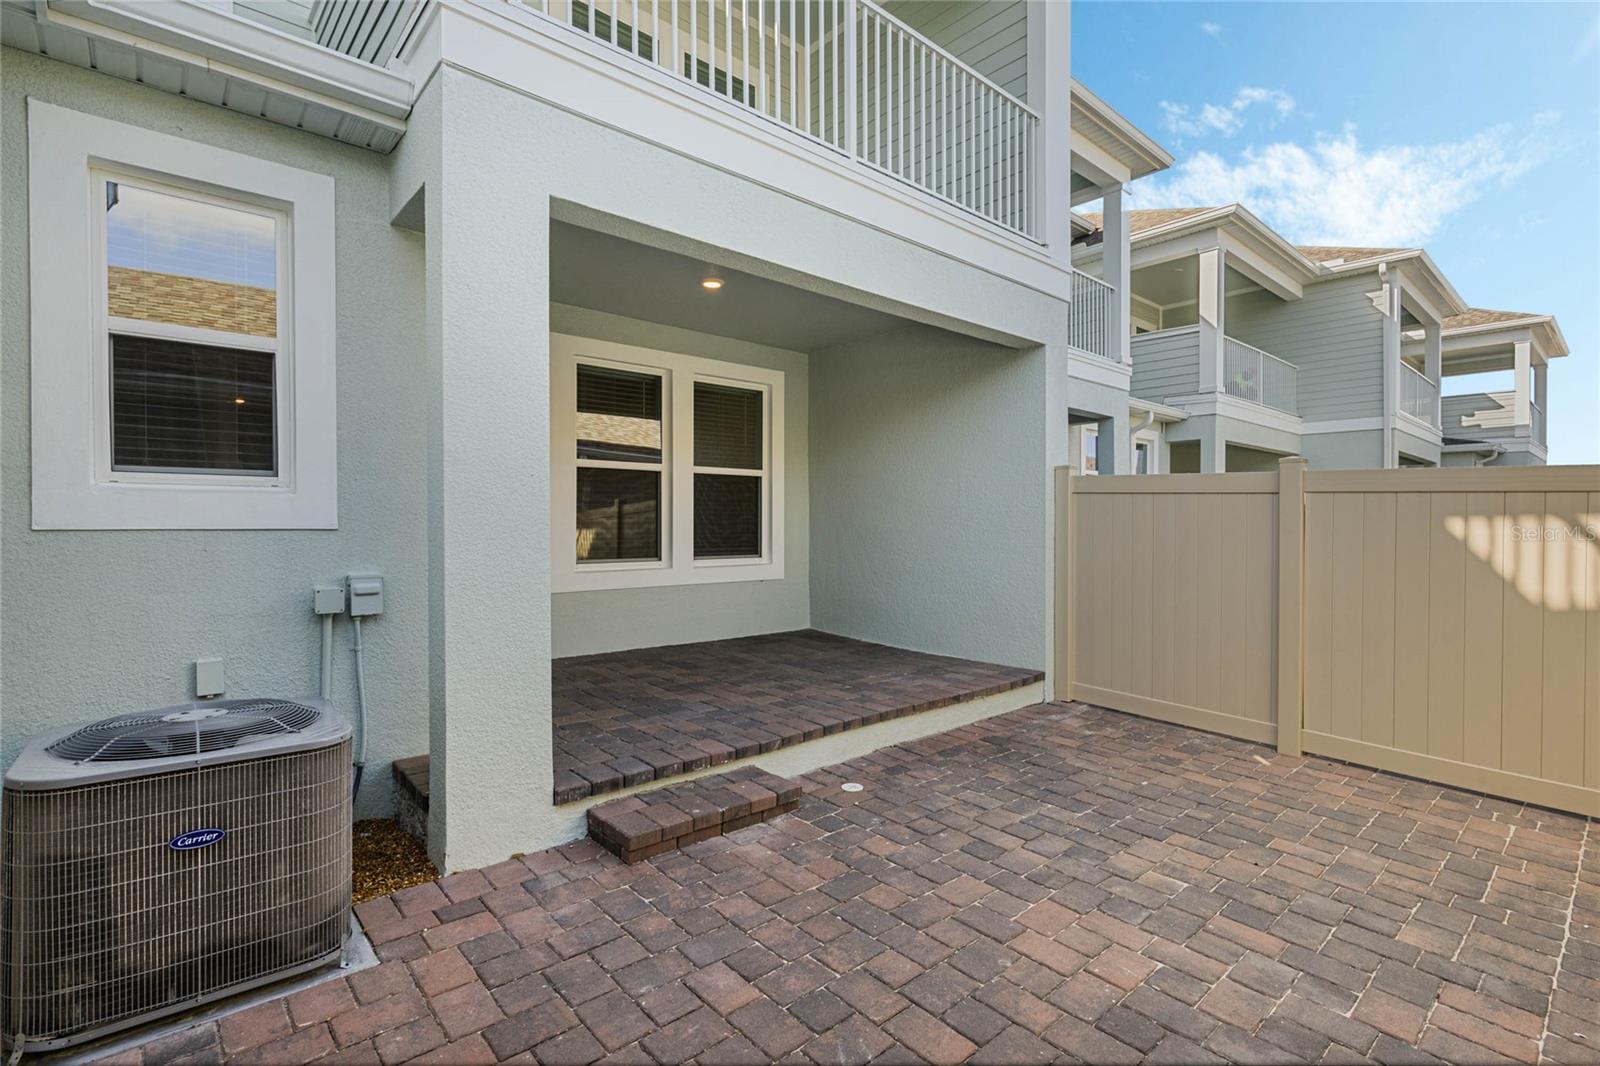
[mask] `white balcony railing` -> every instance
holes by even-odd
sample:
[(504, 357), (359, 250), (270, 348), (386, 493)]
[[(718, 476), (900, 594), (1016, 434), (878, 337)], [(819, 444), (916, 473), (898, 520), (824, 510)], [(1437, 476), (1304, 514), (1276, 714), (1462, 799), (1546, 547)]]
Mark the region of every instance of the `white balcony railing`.
[(568, 28), (600, 40), (763, 117), (1008, 230), (1035, 239), (1039, 234), (1036, 171), (1039, 161), (1040, 117), (1022, 102), (868, 0), (514, 0)]
[(1115, 290), (1105, 282), (1074, 269), (1072, 283), (1072, 301), (1069, 316), (1068, 344), (1072, 347), (1096, 356), (1113, 360), (1120, 359), (1120, 352), (1115, 349)]
[(1297, 366), (1231, 337), (1224, 337), (1224, 389), (1227, 394), (1290, 413), (1298, 413), (1297, 394)]
[(1402, 361), (1401, 365), (1399, 409), (1406, 414), (1437, 427), (1438, 386), (1424, 375)]

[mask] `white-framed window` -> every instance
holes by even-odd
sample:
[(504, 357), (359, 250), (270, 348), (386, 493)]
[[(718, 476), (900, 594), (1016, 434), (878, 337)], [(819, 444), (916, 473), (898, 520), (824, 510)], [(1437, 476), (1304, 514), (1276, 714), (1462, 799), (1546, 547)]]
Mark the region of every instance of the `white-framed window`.
[(784, 373), (774, 370), (552, 333), (551, 428), (552, 587), (556, 592), (734, 581), (773, 580), (783, 577), (783, 441)]
[(1099, 474), (1098, 463), (1098, 427), (1094, 425), (1085, 425), (1082, 430), (1082, 459), (1081, 463), (1082, 473), (1086, 475), (1095, 475)]
[(32, 385), (33, 528), (41, 529), (186, 529), (335, 528), (337, 524), (336, 386), (332, 178), (31, 100), (29, 104)]
[(1135, 439), (1134, 448), (1134, 474), (1150, 474), (1157, 473), (1156, 445), (1154, 440), (1147, 438)]

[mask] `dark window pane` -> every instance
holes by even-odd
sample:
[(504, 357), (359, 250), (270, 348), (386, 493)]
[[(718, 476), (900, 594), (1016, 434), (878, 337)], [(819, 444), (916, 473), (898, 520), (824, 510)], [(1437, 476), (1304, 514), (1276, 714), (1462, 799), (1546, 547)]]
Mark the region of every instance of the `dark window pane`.
[(694, 462), (696, 466), (759, 470), (763, 467), (763, 395), (760, 391), (696, 382), (694, 398)]
[(655, 560), (660, 558), (659, 522), (660, 472), (654, 471), (579, 467), (577, 471), (577, 558), (581, 561), (629, 560)]
[(761, 555), (761, 477), (697, 474), (694, 478), (694, 553), (696, 558), (754, 557)]
[(275, 474), (274, 356), (270, 353), (114, 334), (111, 338), (112, 368), (112, 465), (115, 470), (145, 470), (268, 475)]
[(578, 458), (620, 461), (659, 461), (662, 456), (662, 379), (658, 376), (580, 364), (577, 368), (577, 402), (576, 429)]

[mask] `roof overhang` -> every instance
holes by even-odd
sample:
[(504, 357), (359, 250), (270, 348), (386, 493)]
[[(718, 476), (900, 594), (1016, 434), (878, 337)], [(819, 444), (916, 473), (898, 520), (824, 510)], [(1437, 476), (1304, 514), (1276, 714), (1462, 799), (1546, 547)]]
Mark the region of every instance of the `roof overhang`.
[(414, 97), (412, 81), (395, 73), (208, 4), (166, 0), (127, 3), (116, 0), (6, 0), (0, 4), (0, 26), (6, 44), (309, 131), (379, 151), (389, 152), (401, 138)]
[[(1170, 167), (1174, 160), (1170, 153), (1074, 78), (1071, 91), (1071, 128), (1074, 160), (1073, 169), (1092, 181), (1096, 187), (1128, 182)], [(1098, 197), (1098, 189), (1075, 192), (1075, 202), (1087, 202)]]
[(1396, 269), (1402, 272), (1405, 289), (1424, 302), (1435, 315), (1441, 318), (1466, 312), (1469, 306), (1424, 249), (1416, 248), (1323, 267), (1323, 276), (1340, 276), (1374, 270)]
[(1526, 331), (1538, 354), (1547, 359), (1567, 356), (1570, 351), (1554, 315), (1530, 315), (1522, 318), (1445, 330), (1442, 335), (1447, 350), (1452, 347), (1460, 351), (1496, 344), (1506, 344), (1523, 338), (1511, 334)]
[[(1319, 267), (1242, 205), (1233, 204), (1185, 217), (1135, 233), (1130, 239), (1133, 269), (1193, 255), (1212, 248), (1223, 248), (1230, 256), (1230, 265), (1259, 285), (1285, 300), (1299, 299), (1303, 294), (1303, 285), (1319, 277)], [(1104, 254), (1101, 246), (1090, 246), (1080, 260), (1088, 262)]]
[[(1552, 316), (1532, 316), (1523, 320), (1511, 320), (1443, 331), (1441, 335), (1441, 356), (1452, 373), (1482, 373), (1513, 369), (1515, 362), (1515, 344), (1530, 343), (1533, 362), (1538, 365), (1569, 354)], [(1406, 355), (1414, 355), (1420, 350), (1421, 334), (1414, 330), (1405, 336)]]
[(1130, 411), (1152, 414), (1154, 422), (1167, 423), (1172, 423), (1184, 421), (1189, 417), (1189, 413), (1184, 409), (1150, 400), (1129, 396), (1129, 403)]

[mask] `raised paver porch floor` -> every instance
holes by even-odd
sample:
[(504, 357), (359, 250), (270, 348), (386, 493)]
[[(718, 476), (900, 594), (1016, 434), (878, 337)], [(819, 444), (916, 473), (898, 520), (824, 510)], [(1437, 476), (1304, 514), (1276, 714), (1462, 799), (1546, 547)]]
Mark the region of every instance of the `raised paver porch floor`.
[(554, 799), (560, 804), (770, 751), (845, 730), (998, 694), (1043, 679), (1039, 671), (921, 653), (810, 630), (557, 659), (553, 664)]
[(808, 794), (796, 812), (630, 866), (587, 841), (449, 877), (358, 908), (383, 964), (292, 997), (207, 1023), (120, 1057), (131, 1066), (179, 1061), (360, 1062), (732, 1063), (1381, 1062), (1599, 1061), (1600, 1047), (1600, 826), (1560, 814), (1074, 704), (1046, 704), (885, 750), (807, 777)]

